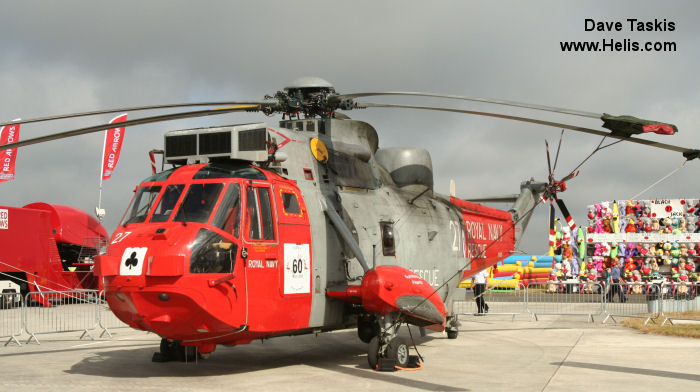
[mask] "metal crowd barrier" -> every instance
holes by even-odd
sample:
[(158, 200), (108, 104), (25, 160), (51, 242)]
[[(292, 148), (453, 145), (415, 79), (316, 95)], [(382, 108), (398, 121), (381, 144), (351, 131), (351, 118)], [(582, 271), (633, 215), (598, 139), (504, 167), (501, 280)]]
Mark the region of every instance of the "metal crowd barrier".
[(526, 309), (536, 321), (539, 315), (586, 315), (589, 322), (593, 322), (593, 316), (602, 315), (604, 311), (604, 288), (598, 282), (570, 282), (553, 281), (549, 282), (530, 282), (526, 288)]
[(696, 321), (700, 320), (700, 283), (696, 282), (672, 282), (668, 283), (664, 283), (661, 288), (661, 308), (663, 319), (661, 326), (668, 322), (673, 324), (673, 320), (691, 320)]
[(23, 334), (24, 328), (22, 313), (23, 307), (21, 294), (15, 293), (0, 293), (0, 339), (8, 338), (4, 345), (6, 346), (12, 342), (13, 342), (20, 346), (21, 344), (17, 338)]
[(494, 315), (511, 315), (513, 321), (517, 315), (526, 313), (525, 304), (525, 286), (522, 284), (515, 284), (509, 283), (505, 284), (495, 283), (492, 282), (487, 284), (487, 289), (482, 295), (487, 306), (484, 312), (480, 314), (478, 311), (473, 290), (467, 290), (465, 298), (465, 301), (455, 301), (453, 309), (454, 314), (458, 315), (483, 315), (487, 314)]
[(99, 336), (99, 337), (103, 337), (105, 334), (112, 338), (112, 333), (111, 335), (110, 329), (122, 328), (129, 327), (128, 325), (119, 320), (116, 316), (111, 310), (106, 300), (104, 291), (100, 291), (98, 297), (97, 305), (98, 307), (98, 311), (99, 327), (103, 330)]
[[(25, 296), (25, 304), (23, 318), (25, 332), (30, 335), (27, 344), (33, 340), (40, 345), (37, 335), (41, 334), (61, 332), (82, 332), (80, 339), (87, 336), (94, 340), (94, 338), (90, 332), (98, 327), (99, 323), (97, 302), (99, 293), (95, 290), (77, 290), (73, 291), (44, 291), (39, 294), (29, 293)], [(51, 307), (33, 303), (33, 298), (41, 295), (43, 301), (52, 305)]]
[(662, 290), (659, 284), (639, 282), (632, 283), (615, 283), (609, 284), (605, 297), (605, 310), (606, 316), (603, 323), (610, 319), (616, 322), (615, 317), (626, 317), (645, 318), (644, 325), (650, 321), (659, 317), (662, 309), (661, 296)]

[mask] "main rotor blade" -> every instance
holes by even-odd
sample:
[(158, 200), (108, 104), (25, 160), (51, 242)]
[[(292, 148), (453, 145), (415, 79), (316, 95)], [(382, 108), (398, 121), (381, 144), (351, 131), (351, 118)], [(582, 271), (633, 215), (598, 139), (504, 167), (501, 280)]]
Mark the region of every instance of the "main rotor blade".
[(589, 128), (541, 120), (525, 117), (514, 116), (494, 113), (464, 110), (440, 107), (415, 106), (409, 105), (383, 104), (364, 102), (357, 102), (357, 108), (368, 108), (372, 107), (381, 108), (400, 108), (409, 109), (428, 110), (468, 114), (506, 119), (572, 130), (590, 134), (614, 138), (626, 141), (649, 146), (682, 153), (686, 159), (690, 160), (695, 159), (700, 157), (700, 150), (681, 147), (649, 140), (623, 136), (610, 133)]
[[(211, 109), (176, 113), (142, 118), (125, 121), (118, 123), (119, 127), (125, 127), (188, 118), (201, 117), (243, 111), (257, 111), (261, 109), (261, 105), (240, 105), (238, 106), (217, 108)], [(108, 123), (79, 129), (61, 132), (34, 138), (4, 145), (0, 145), (0, 151), (13, 148), (20, 147), (86, 134), (114, 128), (115, 124)]]
[(514, 101), (493, 99), (491, 98), (469, 97), (457, 95), (414, 92), (369, 92), (365, 93), (345, 94), (333, 97), (340, 101), (347, 99), (359, 98), (359, 97), (396, 95), (401, 96), (416, 96), (440, 98), (453, 99), (488, 103), (515, 107), (519, 107), (537, 110), (573, 115), (591, 118), (600, 119), (603, 113), (596, 113), (556, 107), (543, 105), (526, 103)]
[[(132, 112), (148, 110), (167, 109), (202, 106), (246, 105), (250, 104), (255, 105), (260, 105), (271, 104), (271, 101), (251, 102), (223, 101), (225, 102), (214, 102), (192, 103), (177, 104), (155, 105), (102, 110), (98, 111), (84, 112), (60, 115), (51, 116), (22, 120), (21, 124), (35, 123), (63, 119), (73, 118), (112, 113)], [(0, 126), (4, 126), (17, 123), (15, 122), (7, 122), (3, 123), (0, 123)]]

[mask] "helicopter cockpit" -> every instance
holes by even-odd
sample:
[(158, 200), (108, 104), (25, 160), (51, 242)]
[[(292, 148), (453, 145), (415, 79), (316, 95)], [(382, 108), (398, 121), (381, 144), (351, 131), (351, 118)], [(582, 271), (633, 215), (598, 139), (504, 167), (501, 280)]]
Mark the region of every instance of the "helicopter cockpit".
[(245, 188), (242, 182), (268, 180), (263, 172), (245, 163), (231, 162), (193, 165), (174, 168), (145, 179), (137, 190), (120, 225), (125, 230), (139, 230), (138, 226), (145, 225), (144, 231), (164, 235), (178, 226), (195, 235), (180, 239), (190, 251), (189, 273), (232, 273), (241, 237), (242, 191), (247, 192), (245, 225), (249, 238), (267, 239), (274, 234), (269, 203), (260, 203), (259, 200), (269, 200), (269, 194), (264, 194), (268, 188)]

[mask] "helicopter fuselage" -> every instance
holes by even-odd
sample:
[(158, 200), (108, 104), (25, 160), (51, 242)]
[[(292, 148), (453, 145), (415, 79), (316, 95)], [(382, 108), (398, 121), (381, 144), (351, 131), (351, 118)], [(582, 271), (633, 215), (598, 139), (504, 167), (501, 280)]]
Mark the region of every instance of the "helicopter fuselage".
[[(423, 297), (432, 300), (437, 310), (452, 302), (459, 281), (510, 254), (515, 237), (510, 213), (432, 193), (432, 171), (428, 180), (421, 165), (408, 164), (390, 172), (374, 159), (378, 149), (376, 133), (368, 124), (350, 120), (321, 119), (310, 121), (282, 121), (280, 129), (265, 127), (268, 139), (273, 138), (275, 149), (267, 152), (282, 157), (269, 167), (236, 161), (186, 164), (152, 176), (140, 184), (120, 226), (112, 235), (107, 255), (99, 258), (99, 272), (103, 276), (107, 300), (116, 315), (132, 327), (155, 332), (162, 337), (198, 347), (200, 352), (211, 352), (216, 344), (242, 344), (258, 338), (333, 330), (352, 326), (369, 305), (338, 293), (359, 287), (368, 271), (385, 265), (400, 268), (407, 281), (420, 286)], [(326, 149), (314, 147), (314, 140), (320, 140)], [(404, 150), (389, 157), (406, 156)], [(330, 219), (335, 214), (341, 221)]]

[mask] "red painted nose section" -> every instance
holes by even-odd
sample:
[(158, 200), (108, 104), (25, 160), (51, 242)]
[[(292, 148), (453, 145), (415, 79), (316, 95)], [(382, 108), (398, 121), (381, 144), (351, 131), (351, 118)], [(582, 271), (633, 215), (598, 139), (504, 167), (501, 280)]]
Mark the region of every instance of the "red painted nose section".
[(190, 340), (206, 338), (230, 331), (240, 327), (218, 319), (202, 308), (203, 299), (196, 292), (168, 291), (161, 291), (126, 290), (122, 291), (108, 291), (107, 299), (113, 312), (123, 321), (133, 327), (151, 331), (161, 336), (177, 340)]

